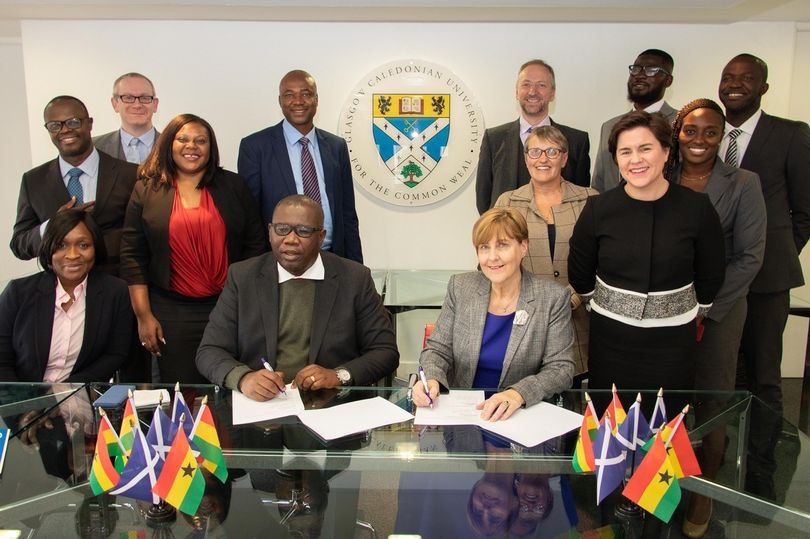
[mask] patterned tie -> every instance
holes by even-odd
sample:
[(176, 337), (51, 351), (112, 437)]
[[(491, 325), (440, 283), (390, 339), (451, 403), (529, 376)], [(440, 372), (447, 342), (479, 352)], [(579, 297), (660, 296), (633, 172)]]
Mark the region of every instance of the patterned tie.
[(302, 137), (299, 141), (301, 145), (301, 165), (302, 179), (304, 194), (320, 204), (321, 200), (315, 164), (308, 148), (309, 141), (306, 137)]
[(729, 144), (726, 153), (724, 161), (727, 165), (734, 167), (738, 167), (738, 148), (736, 140), (738, 136), (743, 132), (739, 129), (733, 129), (728, 133), (729, 139)]
[(83, 189), (79, 179), (83, 172), (80, 168), (73, 167), (68, 172), (69, 179), (67, 186), (68, 193), (72, 197), (76, 196), (76, 205), (83, 204)]
[(130, 150), (127, 156), (127, 161), (136, 164), (140, 164), (144, 161), (144, 157), (146, 157), (142, 155), (142, 149), (145, 145), (143, 143), (139, 138), (135, 137), (129, 142)]

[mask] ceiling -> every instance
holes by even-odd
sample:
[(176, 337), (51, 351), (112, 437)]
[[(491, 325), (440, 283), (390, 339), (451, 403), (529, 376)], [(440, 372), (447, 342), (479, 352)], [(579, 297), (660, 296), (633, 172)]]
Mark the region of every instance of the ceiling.
[(12, 22), (27, 19), (124, 19), (201, 20), (336, 21), (466, 22), (592, 22), (731, 23), (745, 21), (783, 21), (810, 22), (810, 0), (501, 0), (233, 0), (165, 0), (161, 2), (146, 0), (86, 0), (82, 1), (54, 0), (0, 0), (0, 21)]

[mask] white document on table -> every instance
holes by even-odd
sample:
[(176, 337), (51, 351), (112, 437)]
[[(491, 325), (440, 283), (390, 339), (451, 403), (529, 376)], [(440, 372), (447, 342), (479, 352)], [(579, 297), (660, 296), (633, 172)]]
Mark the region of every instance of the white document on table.
[(451, 390), (448, 394), (439, 396), (432, 410), (428, 407), (418, 407), (414, 421), (414, 425), (474, 425), (527, 447), (532, 447), (582, 426), (582, 415), (546, 402), (542, 402), (527, 408), (519, 409), (506, 420), (492, 422), (480, 419), (481, 411), (476, 409), (476, 405), (485, 400), (484, 391), (471, 390)]
[(485, 400), (485, 394), (483, 390), (450, 390), (449, 393), (441, 395), (434, 403), (433, 408), (427, 407), (418, 407), (416, 412), (414, 425), (429, 425), (434, 426), (445, 425), (478, 425), (480, 412), (475, 406)]
[(261, 402), (252, 400), (236, 390), (232, 392), (232, 420), (234, 425), (253, 423), (290, 416), (296, 416), (305, 409), (298, 389), (288, 384), (285, 392), (270, 400)]
[(297, 415), (301, 422), (325, 440), (332, 440), (387, 425), (411, 420), (414, 416), (393, 403), (378, 396), (369, 399), (365, 399), (322, 409), (312, 410), (305, 410)]
[(506, 420), (492, 422), (479, 419), (477, 424), (482, 428), (500, 436), (507, 438), (526, 447), (533, 447), (551, 439), (555, 438), (580, 427), (583, 419), (582, 415), (558, 406), (545, 402), (541, 402), (527, 408), (517, 410)]

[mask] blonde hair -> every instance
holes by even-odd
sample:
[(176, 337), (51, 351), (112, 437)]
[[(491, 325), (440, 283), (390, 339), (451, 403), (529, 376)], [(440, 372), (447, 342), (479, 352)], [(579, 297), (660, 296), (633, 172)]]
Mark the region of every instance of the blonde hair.
[(527, 224), (524, 218), (517, 209), (510, 207), (500, 207), (490, 209), (481, 215), (474, 225), (472, 233), (472, 239), (474, 247), (487, 243), (493, 238), (504, 237), (521, 242), (528, 240), (528, 229)]

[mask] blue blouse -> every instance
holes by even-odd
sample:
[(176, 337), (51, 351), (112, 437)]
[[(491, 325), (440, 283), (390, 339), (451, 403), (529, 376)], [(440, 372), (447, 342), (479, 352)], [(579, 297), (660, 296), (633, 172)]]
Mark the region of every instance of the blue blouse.
[(501, 376), (505, 356), (512, 328), (515, 312), (507, 315), (498, 315), (487, 313), (482, 340), (479, 359), (473, 383), (473, 388), (498, 388)]

